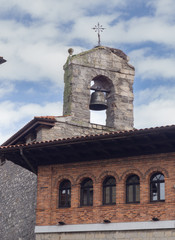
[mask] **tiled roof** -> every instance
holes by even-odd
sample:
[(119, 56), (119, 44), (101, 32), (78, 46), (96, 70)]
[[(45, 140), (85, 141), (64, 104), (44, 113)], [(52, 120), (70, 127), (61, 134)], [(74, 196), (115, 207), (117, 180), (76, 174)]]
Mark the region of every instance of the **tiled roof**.
[(36, 116), (33, 118), (38, 119), (46, 119), (55, 120), (56, 117), (54, 116)]
[(57, 139), (49, 141), (37, 142), (4, 146), (0, 146), (0, 160), (3, 161), (6, 159), (37, 174), (38, 166), (43, 165), (60, 164), (96, 160), (123, 158), (123, 161), (129, 157), (136, 156), (148, 155), (166, 153), (171, 153), (175, 154), (175, 125), (170, 126), (159, 127), (136, 130), (113, 132), (108, 133), (73, 137), (71, 138)]
[(148, 133), (152, 133), (161, 131), (174, 129), (175, 131), (175, 125), (168, 125), (166, 126), (156, 127), (141, 129), (136, 129), (125, 131), (117, 131), (101, 134), (97, 134), (93, 135), (93, 134), (82, 136), (78, 136), (70, 138), (65, 138), (46, 141), (35, 142), (24, 144), (20, 144), (4, 146), (1, 146), (0, 149), (11, 149), (20, 147), (35, 146), (41, 145), (43, 144), (62, 143), (67, 143), (83, 141), (88, 140), (92, 140), (104, 139), (104, 138), (108, 139), (120, 137), (126, 137), (130, 135), (144, 134)]
[(56, 120), (54, 116), (38, 116), (40, 117), (35, 117), (17, 132), (12, 136), (5, 142), (2, 144), (3, 146), (7, 145), (11, 145), (12, 143), (16, 143), (13, 141), (15, 141), (28, 132), (33, 128), (40, 124), (50, 125), (52, 126)]

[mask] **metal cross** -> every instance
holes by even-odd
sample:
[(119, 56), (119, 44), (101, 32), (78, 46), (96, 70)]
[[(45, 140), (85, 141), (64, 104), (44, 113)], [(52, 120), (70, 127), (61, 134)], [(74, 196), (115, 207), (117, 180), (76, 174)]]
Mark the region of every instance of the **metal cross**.
[(98, 23), (99, 24), (95, 25), (95, 27), (91, 29), (96, 30), (94, 31), (98, 33), (98, 46), (100, 46), (101, 45), (100, 40), (100, 32), (104, 32), (102, 31), (106, 28), (101, 27), (103, 26)]

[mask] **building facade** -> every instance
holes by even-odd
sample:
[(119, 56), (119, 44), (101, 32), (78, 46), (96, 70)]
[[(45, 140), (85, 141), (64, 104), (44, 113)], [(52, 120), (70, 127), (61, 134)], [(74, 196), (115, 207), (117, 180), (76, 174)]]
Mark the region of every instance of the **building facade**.
[[(65, 82), (63, 116), (58, 117), (54, 116), (36, 117), (3, 144), (0, 149), (1, 162), (8, 160), (37, 175), (37, 194), (35, 234), (37, 240), (90, 239), (133, 239), (138, 240), (142, 239), (153, 240), (158, 239), (171, 240), (175, 238), (175, 210), (174, 186), (175, 176), (174, 172), (175, 142), (175, 126), (139, 130), (133, 129), (133, 93), (134, 67), (128, 63), (129, 59), (121, 50), (101, 46), (74, 56), (70, 54), (64, 67), (65, 73), (64, 78)], [(96, 96), (94, 105), (96, 109), (107, 106), (105, 126), (90, 123), (90, 113), (92, 94)], [(28, 234), (26, 238), (17, 236), (15, 239), (33, 239)], [(20, 216), (25, 225), (24, 216)], [(101, 96), (101, 102), (96, 100)]]

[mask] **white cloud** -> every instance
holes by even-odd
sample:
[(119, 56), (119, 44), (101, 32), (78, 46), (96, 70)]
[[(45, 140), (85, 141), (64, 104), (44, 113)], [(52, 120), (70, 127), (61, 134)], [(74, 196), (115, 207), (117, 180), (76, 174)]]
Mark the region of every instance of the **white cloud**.
[(143, 49), (135, 50), (129, 54), (134, 66), (135, 66), (137, 78), (138, 77), (142, 79), (149, 79), (153, 80), (156, 78), (162, 78), (166, 79), (170, 78), (175, 79), (175, 70), (174, 66), (175, 62), (175, 57), (171, 55), (171, 53), (168, 54), (171, 56), (157, 56), (152, 54), (151, 49), (147, 48)]
[[(69, 47), (73, 47), (75, 55), (86, 48), (85, 47), (68, 46), (77, 38), (81, 39), (89, 44), (93, 47), (97, 42), (97, 36), (91, 28), (99, 22), (106, 28), (102, 35), (102, 44), (115, 47), (126, 44), (133, 46), (138, 43), (143, 45), (147, 42), (152, 42), (158, 44), (173, 52), (175, 48), (175, 27), (172, 20), (174, 16), (175, 6), (174, 0), (157, 0), (143, 1), (153, 7), (151, 15), (142, 17), (132, 16), (127, 21), (124, 17), (118, 18), (122, 14), (126, 14), (129, 10), (128, 6), (134, 3), (124, 0), (110, 0), (107, 2), (104, 0), (91, 0), (87, 1), (77, 0), (45, 0), (32, 0), (29, 5), (23, 0), (1, 0), (0, 16), (5, 18), (0, 21), (1, 34), (0, 39), (0, 55), (7, 59), (7, 63), (0, 66), (0, 91), (1, 99), (5, 94), (16, 91), (13, 85), (13, 81), (30, 81), (37, 82), (45, 80), (51, 82), (51, 84), (63, 87), (63, 65), (66, 61), (68, 55), (67, 50)], [(173, 95), (174, 90), (162, 87), (154, 90), (147, 89), (139, 93), (138, 102), (135, 108), (135, 127), (155, 126), (174, 122), (174, 116), (173, 109), (175, 101)], [(13, 133), (33, 118), (34, 115), (58, 115), (63, 114), (59, 110), (61, 103), (45, 103), (44, 105), (36, 104), (14, 103), (9, 101), (0, 103), (0, 107), (1, 117), (0, 121), (1, 127), (0, 137), (5, 140)], [(161, 56), (155, 51), (154, 55), (149, 48), (144, 46), (137, 50), (133, 51), (129, 54), (131, 61), (136, 68), (136, 77), (144, 79), (154, 79), (158, 77), (166, 79), (175, 77), (175, 70), (174, 66), (175, 58), (172, 54)], [(98, 113), (94, 112), (91, 121), (96, 123), (105, 124), (105, 117), (103, 112)], [(110, 23), (116, 20), (116, 24), (112, 27)], [(26, 22), (31, 18), (27, 25), (23, 23)], [(103, 6), (102, 10), (99, 6)]]
[(139, 99), (140, 104), (136, 104), (136, 105), (134, 109), (134, 117), (135, 127), (138, 128), (154, 127), (158, 126), (169, 125), (175, 124), (175, 98), (174, 91), (175, 93), (175, 88), (174, 86), (170, 87), (166, 86), (166, 87), (161, 86), (161, 87), (150, 89), (146, 89), (139, 92), (139, 96), (140, 100)]
[(0, 123), (1, 128), (0, 131), (0, 142), (2, 143), (6, 140), (12, 135), (16, 132), (28, 122), (33, 119), (34, 116), (46, 116), (50, 115), (57, 116), (62, 115), (62, 103), (58, 102), (48, 103), (42, 104), (44, 105), (34, 104), (25, 104), (13, 103), (9, 101), (5, 101), (0, 103), (0, 110), (1, 114)]
[(168, 17), (168, 19), (172, 17), (172, 16), (174, 17), (175, 8), (175, 4), (174, 0), (150, 0), (146, 3), (149, 5), (155, 8), (156, 15), (159, 16), (163, 17), (167, 19)]
[(87, 1), (77, 0), (63, 0), (65, 1), (59, 0), (47, 0), (43, 1), (43, 0), (32, 1), (32, 4), (26, 4), (26, 2), (22, 0), (15, 0), (11, 1), (1, 0), (1, 7), (0, 12), (2, 12), (2, 14), (6, 11), (8, 12), (10, 8), (12, 13), (13, 8), (14, 9), (20, 13), (20, 17), (21, 17), (27, 13), (29, 13), (33, 18), (45, 20), (47, 22), (58, 21), (56, 22), (74, 20), (79, 18), (87, 14), (89, 15), (89, 13), (92, 10), (96, 12), (96, 16), (97, 15), (101, 14), (99, 10), (101, 6), (107, 11), (113, 11), (114, 7), (119, 8), (119, 4), (120, 4), (120, 8), (126, 6), (127, 1), (125, 0), (122, 1), (118, 0), (109, 0), (106, 5), (106, 0), (95, 0), (97, 1), (91, 0)]
[[(50, 42), (43, 43), (41, 38), (39, 28), (37, 31), (34, 29), (29, 29), (28, 31), (22, 26), (18, 26), (18, 24), (14, 24), (14, 29), (22, 28), (16, 32), (11, 29), (5, 30), (7, 31), (3, 33), (4, 37), (9, 39), (8, 41), (4, 41), (0, 39), (0, 44), (1, 54), (7, 61), (1, 69), (0, 74), (0, 79), (6, 79), (6, 81), (26, 80), (29, 81), (43, 81), (43, 79), (50, 79), (50, 81), (61, 84), (62, 86), (63, 80), (63, 72), (62, 67), (65, 62), (68, 55), (66, 47), (60, 45), (56, 43), (51, 44)], [(13, 35), (18, 35), (18, 31), (21, 31), (21, 34), (25, 37), (19, 36), (16, 40)], [(35, 36), (35, 40), (30, 40), (33, 38), (28, 35)], [(49, 30), (47, 30), (47, 34), (49, 34)], [(0, 26), (2, 23), (0, 21)]]
[(104, 38), (107, 43), (120, 44), (136, 44), (141, 43), (143, 44), (148, 41), (151, 42), (158, 44), (162, 44), (175, 48), (175, 28), (174, 24), (167, 22), (163, 19), (161, 17), (153, 16), (147, 16), (145, 17), (133, 17), (128, 20), (121, 20), (107, 30), (108, 34), (103, 36), (105, 37)]
[(147, 105), (145, 104), (135, 107), (135, 127), (138, 128), (146, 128), (169, 125), (173, 125), (175, 122), (175, 112), (174, 108), (175, 102), (174, 100), (155, 100)]
[[(133, 17), (128, 20), (121, 20), (114, 26), (109, 26), (110, 22), (117, 18), (122, 12), (114, 10), (121, 1), (110, 0), (107, 5), (105, 1), (79, 1), (81, 0), (65, 1), (54, 0), (48, 1), (32, 1), (32, 4), (26, 4), (23, 0), (13, 1), (2, 1), (0, 13), (8, 12), (9, 15), (9, 9), (13, 13), (17, 8), (19, 14), (17, 22), (15, 18), (10, 20), (1, 20), (0, 24), (2, 35), (0, 38), (0, 47), (1, 53), (8, 61), (5, 67), (0, 70), (0, 79), (6, 79), (6, 81), (26, 80), (29, 81), (42, 81), (46, 79), (63, 87), (63, 72), (62, 67), (66, 60), (67, 56), (67, 51), (69, 43), (75, 38), (79, 38), (87, 42), (93, 46), (97, 44), (97, 36), (91, 28), (99, 21), (107, 28), (102, 35), (102, 44), (112, 45), (128, 43), (139, 43), (147, 41), (152, 41), (158, 43), (162, 43), (168, 46), (175, 47), (175, 26), (168, 23), (158, 16), (138, 17)], [(106, 7), (106, 12), (100, 13), (97, 7), (97, 14), (92, 16), (88, 15), (88, 10), (93, 10), (98, 6), (103, 5), (104, 3)], [(36, 21), (31, 22), (31, 26), (24, 25), (22, 21), (23, 17), (27, 13), (31, 15)], [(146, 64), (148, 67), (153, 66), (150, 72), (157, 68), (156, 64), (157, 58), (148, 58)], [(63, 24), (69, 23), (70, 20), (74, 22), (73, 28), (68, 26), (69, 31), (64, 31)], [(142, 72), (147, 71), (147, 68), (143, 69), (142, 61), (136, 68)], [(122, 1), (120, 8), (125, 7), (127, 10), (127, 1)], [(171, 64), (167, 64), (171, 70), (174, 59), (168, 59)], [(160, 5), (155, 0), (155, 14)], [(174, 76), (174, 70), (166, 72)], [(167, 59), (162, 60), (159, 65), (163, 65)], [(170, 8), (169, 3), (167, 8)], [(69, 46), (75, 48), (76, 53), (75, 46)], [(162, 70), (160, 73), (163, 74)]]
[(149, 104), (149, 103), (159, 99), (167, 101), (166, 100), (168, 99), (174, 101), (175, 101), (175, 86), (173, 85), (171, 86), (159, 86), (151, 88), (146, 88), (137, 92), (136, 95), (137, 101), (136, 106), (138, 106), (145, 103)]

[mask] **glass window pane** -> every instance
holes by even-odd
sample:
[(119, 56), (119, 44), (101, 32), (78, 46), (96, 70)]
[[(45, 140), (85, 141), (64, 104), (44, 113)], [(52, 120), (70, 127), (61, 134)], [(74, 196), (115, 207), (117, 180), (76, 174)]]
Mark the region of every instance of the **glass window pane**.
[(106, 204), (111, 204), (116, 202), (116, 182), (115, 178), (110, 176), (111, 177), (107, 177), (104, 181), (103, 184), (103, 203)]
[(65, 190), (64, 189), (61, 193), (60, 199), (61, 205), (61, 206), (65, 206), (66, 198)]
[(106, 187), (105, 190), (105, 203), (108, 204), (110, 203), (110, 187)]
[(70, 206), (71, 204), (71, 190), (69, 188), (67, 191), (67, 205)]
[(83, 205), (87, 205), (87, 190), (85, 188), (83, 191), (83, 202), (82, 200)]
[(70, 181), (68, 180), (64, 180), (66, 181), (62, 182), (61, 187), (62, 188), (70, 188)]
[(116, 203), (116, 186), (113, 186), (112, 189), (112, 203)]
[(113, 177), (109, 177), (105, 180), (104, 185), (115, 185), (116, 183), (115, 178)]
[(92, 180), (90, 179), (88, 179), (84, 181), (82, 185), (84, 186), (82, 187), (92, 187)]
[(69, 180), (63, 180), (65, 181), (61, 182), (59, 190), (59, 207), (70, 207), (71, 201), (71, 184)]
[(157, 201), (158, 199), (158, 190), (157, 186), (158, 188), (157, 183), (153, 183), (152, 186), (152, 199), (153, 201)]
[(160, 200), (165, 200), (165, 183), (163, 182), (164, 183), (160, 183)]
[(152, 201), (156, 201), (165, 200), (165, 190), (164, 175), (161, 173), (155, 173), (151, 178), (151, 199)]
[(164, 179), (164, 178), (163, 174), (160, 174), (159, 180), (163, 181)]
[(157, 181), (158, 177), (157, 173), (156, 175), (155, 175), (152, 177), (152, 181)]
[(89, 204), (92, 205), (93, 205), (93, 188), (91, 188), (90, 191), (90, 199)]
[(153, 175), (151, 179), (152, 182), (163, 181), (164, 181), (164, 175), (161, 173), (157, 173)]
[(135, 198), (136, 202), (140, 202), (140, 185), (135, 185), (136, 195), (136, 200)]
[(128, 202), (133, 202), (133, 185), (129, 185), (128, 188)]
[(84, 180), (81, 184), (81, 205), (86, 206), (92, 205), (93, 203), (93, 183), (91, 179), (88, 178)]
[(137, 175), (134, 175), (130, 176), (127, 180), (127, 184), (131, 184), (136, 183), (134, 184), (139, 183), (139, 177)]

